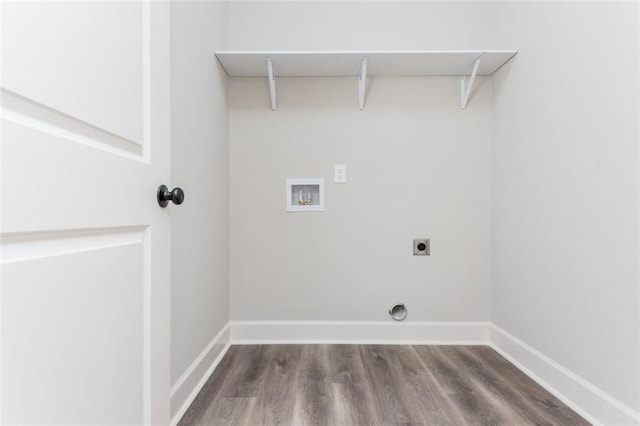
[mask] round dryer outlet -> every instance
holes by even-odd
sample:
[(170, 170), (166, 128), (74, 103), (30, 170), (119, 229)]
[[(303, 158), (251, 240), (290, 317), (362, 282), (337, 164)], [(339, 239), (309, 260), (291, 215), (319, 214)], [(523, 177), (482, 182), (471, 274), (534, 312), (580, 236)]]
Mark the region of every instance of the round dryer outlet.
[(402, 303), (394, 303), (389, 310), (389, 313), (392, 318), (397, 321), (401, 321), (405, 319), (406, 318), (408, 313), (407, 310), (406, 306)]

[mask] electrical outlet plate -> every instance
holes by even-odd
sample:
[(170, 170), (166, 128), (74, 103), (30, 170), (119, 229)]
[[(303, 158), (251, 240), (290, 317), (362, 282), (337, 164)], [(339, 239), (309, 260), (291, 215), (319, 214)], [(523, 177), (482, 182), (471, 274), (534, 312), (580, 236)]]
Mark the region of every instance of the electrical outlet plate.
[(429, 256), (430, 254), (430, 239), (414, 239), (413, 242), (413, 253), (414, 255), (423, 256)]
[(346, 165), (344, 164), (335, 164), (334, 167), (334, 183), (346, 183)]

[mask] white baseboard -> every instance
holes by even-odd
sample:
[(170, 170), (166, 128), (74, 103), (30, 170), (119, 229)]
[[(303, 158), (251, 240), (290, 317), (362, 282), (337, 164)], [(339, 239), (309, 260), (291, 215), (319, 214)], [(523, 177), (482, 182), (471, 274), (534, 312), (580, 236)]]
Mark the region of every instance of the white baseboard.
[(488, 344), (490, 330), (490, 322), (415, 322), (407, 321), (399, 322), (355, 321), (231, 321), (231, 339), (234, 344), (275, 344), (334, 343), (359, 344)]
[(217, 335), (212, 340), (171, 388), (170, 392), (171, 398), (171, 426), (175, 426), (180, 420), (221, 360), (231, 345), (230, 340), (230, 326), (228, 322)]
[(594, 424), (611, 425), (640, 425), (640, 414), (589, 382), (510, 334), (504, 330), (493, 324), (491, 328), (490, 339), (490, 344), (493, 348), (536, 382), (556, 396), (563, 402), (590, 422)]

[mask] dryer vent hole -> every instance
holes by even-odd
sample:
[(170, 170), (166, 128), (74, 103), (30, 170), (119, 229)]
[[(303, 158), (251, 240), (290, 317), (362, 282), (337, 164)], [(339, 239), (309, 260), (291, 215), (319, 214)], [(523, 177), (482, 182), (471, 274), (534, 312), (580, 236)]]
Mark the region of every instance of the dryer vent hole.
[(402, 303), (396, 303), (391, 306), (391, 307), (389, 311), (390, 316), (395, 320), (398, 321), (404, 320), (406, 317), (408, 312), (406, 306)]

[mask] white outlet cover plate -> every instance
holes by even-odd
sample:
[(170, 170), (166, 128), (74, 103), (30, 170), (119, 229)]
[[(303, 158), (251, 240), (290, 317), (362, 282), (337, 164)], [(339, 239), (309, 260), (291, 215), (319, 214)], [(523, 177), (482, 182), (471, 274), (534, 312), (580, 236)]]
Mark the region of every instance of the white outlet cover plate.
[(346, 165), (344, 164), (335, 164), (334, 167), (334, 183), (346, 183)]

